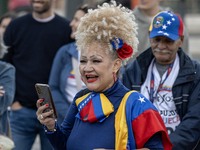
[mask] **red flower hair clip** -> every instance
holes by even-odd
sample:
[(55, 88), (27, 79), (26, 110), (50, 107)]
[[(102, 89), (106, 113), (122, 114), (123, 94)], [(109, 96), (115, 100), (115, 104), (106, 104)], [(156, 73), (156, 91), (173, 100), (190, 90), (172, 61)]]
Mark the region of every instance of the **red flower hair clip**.
[(116, 50), (117, 53), (119, 58), (123, 59), (121, 60), (128, 58), (132, 55), (133, 51), (132, 47), (129, 45), (123, 42), (123, 40), (119, 38), (113, 38), (110, 42), (114, 50)]

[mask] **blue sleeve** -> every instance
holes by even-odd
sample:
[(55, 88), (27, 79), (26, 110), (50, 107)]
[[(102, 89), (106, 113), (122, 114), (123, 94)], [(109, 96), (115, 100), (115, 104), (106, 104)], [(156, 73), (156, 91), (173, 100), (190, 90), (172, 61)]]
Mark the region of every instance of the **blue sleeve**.
[(55, 150), (65, 150), (66, 148), (67, 138), (63, 132), (62, 132), (60, 128), (56, 123), (56, 131), (54, 132), (47, 131), (46, 126), (44, 129), (46, 130), (45, 132), (47, 136), (47, 137), (49, 140), (51, 144)]
[(13, 101), (15, 92), (15, 70), (14, 66), (11, 65), (7, 63), (1, 62), (0, 63), (0, 84), (1, 82), (0, 86), (3, 86), (4, 91), (5, 89), (5, 93), (4, 95), (0, 97), (0, 117), (7, 109), (7, 107), (11, 105)]
[(46, 132), (46, 134), (48, 138), (55, 150), (65, 150), (66, 148), (68, 137), (70, 136), (72, 128), (73, 128), (76, 117), (75, 117), (78, 111), (76, 105), (74, 101), (70, 106), (69, 111), (60, 127), (58, 126), (56, 126), (56, 131), (54, 132)]
[(145, 143), (144, 148), (148, 148), (152, 150), (152, 149), (155, 150), (164, 150), (164, 148), (162, 143), (162, 139), (161, 135), (162, 137), (161, 133), (157, 133), (155, 134)]

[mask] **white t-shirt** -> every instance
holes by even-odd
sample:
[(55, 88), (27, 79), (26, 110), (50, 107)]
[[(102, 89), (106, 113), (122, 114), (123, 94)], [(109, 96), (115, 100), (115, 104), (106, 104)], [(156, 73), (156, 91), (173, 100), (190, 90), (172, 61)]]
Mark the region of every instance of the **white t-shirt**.
[[(70, 72), (70, 76), (68, 77), (66, 82), (67, 82), (65, 89), (66, 93), (66, 96), (69, 102), (72, 102), (74, 97), (79, 91), (79, 89), (77, 89), (77, 85), (76, 80), (74, 75), (74, 71), (73, 70)], [(85, 88), (85, 85), (82, 81), (81, 85), (82, 83), (82, 88)]]

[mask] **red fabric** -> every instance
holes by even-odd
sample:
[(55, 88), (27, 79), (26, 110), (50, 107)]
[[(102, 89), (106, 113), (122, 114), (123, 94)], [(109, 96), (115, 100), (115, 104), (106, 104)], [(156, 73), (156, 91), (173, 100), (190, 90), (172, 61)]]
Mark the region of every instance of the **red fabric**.
[(88, 116), (88, 120), (91, 122), (96, 122), (97, 120), (96, 116), (95, 116), (93, 104), (91, 104)]
[[(153, 110), (147, 110), (140, 115), (134, 120), (132, 122), (132, 127), (136, 143), (137, 148), (143, 148), (144, 144), (148, 141), (148, 139), (154, 135), (155, 133), (160, 132), (162, 133), (162, 140), (164, 148), (164, 150), (170, 150), (172, 149), (172, 145), (169, 139), (169, 137), (166, 128), (160, 115), (157, 111)], [(145, 127), (148, 125), (148, 129), (147, 131)], [(145, 131), (147, 132), (142, 132)]]
[(124, 43), (122, 47), (118, 49), (117, 50), (118, 55), (122, 60), (128, 58), (132, 55), (133, 51), (132, 47), (125, 43)]
[(179, 27), (179, 32), (178, 30), (179, 36), (183, 36), (183, 22), (180, 16), (177, 14), (180, 24)]
[(97, 121), (97, 119), (94, 113), (94, 109), (92, 103), (92, 101), (89, 101), (88, 103), (80, 112), (81, 119), (84, 121), (95, 122)]
[(88, 103), (80, 112), (80, 116), (83, 121), (87, 121), (88, 117), (88, 112), (92, 103), (92, 101), (88, 102)]

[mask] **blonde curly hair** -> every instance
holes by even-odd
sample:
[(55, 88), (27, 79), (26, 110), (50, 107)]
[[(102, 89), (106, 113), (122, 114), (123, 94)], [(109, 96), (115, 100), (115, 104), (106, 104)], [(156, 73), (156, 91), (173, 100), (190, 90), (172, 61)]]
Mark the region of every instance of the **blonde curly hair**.
[(83, 17), (82, 17), (76, 33), (76, 44), (78, 49), (81, 50), (88, 46), (91, 42), (96, 41), (102, 43), (107, 43), (109, 47), (109, 49), (113, 54), (113, 49), (111, 44), (110, 41), (111, 40), (115, 38), (119, 38), (123, 40), (123, 42), (131, 46), (134, 52), (130, 58), (132, 57), (137, 50), (138, 41), (137, 36), (137, 25), (135, 21), (135, 17), (132, 12), (132, 11), (126, 8), (121, 5), (117, 5), (117, 3), (113, 0), (109, 3), (103, 3), (102, 6), (98, 6), (96, 9), (92, 10), (92, 9), (88, 10), (88, 13)]

